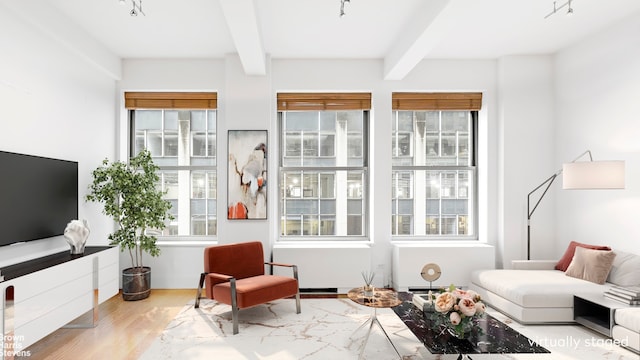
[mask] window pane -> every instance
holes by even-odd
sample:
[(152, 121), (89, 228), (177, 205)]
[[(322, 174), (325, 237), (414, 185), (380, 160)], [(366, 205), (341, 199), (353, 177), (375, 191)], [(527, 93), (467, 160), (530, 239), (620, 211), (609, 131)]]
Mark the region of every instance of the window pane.
[(302, 144), (301, 137), (300, 133), (286, 133), (285, 136), (285, 156), (294, 157), (300, 157), (301, 155)]
[(318, 139), (317, 134), (313, 133), (309, 134), (308, 133), (303, 135), (303, 155), (306, 157), (317, 157), (318, 155)]
[(332, 174), (322, 173), (324, 174), (320, 174), (320, 198), (335, 198), (335, 187), (334, 180), (335, 176)]
[(303, 191), (302, 196), (306, 198), (317, 198), (318, 192), (318, 173), (305, 173), (303, 176)]
[(191, 227), (191, 233), (194, 235), (206, 235), (207, 225), (205, 216), (198, 215), (194, 215), (192, 216)]
[(320, 156), (330, 157), (335, 155), (335, 136), (333, 135), (324, 135), (324, 134), (320, 136), (320, 142), (321, 146), (320, 151)]
[(161, 173), (161, 179), (163, 183), (162, 188), (163, 191), (167, 191), (164, 197), (166, 199), (178, 199), (179, 195), (178, 190), (178, 172), (173, 172), (165, 171)]
[(347, 198), (351, 199), (358, 198), (358, 199), (362, 198), (363, 184), (363, 174), (359, 172), (349, 172), (347, 180)]
[(442, 234), (455, 235), (457, 234), (457, 228), (456, 219), (451, 217), (446, 217), (442, 218)]
[(290, 198), (299, 198), (302, 196), (301, 179), (301, 175), (298, 173), (285, 173), (283, 179), (283, 183), (285, 190), (285, 197)]
[(412, 216), (402, 215), (398, 216), (394, 215), (392, 218), (392, 234), (397, 235), (410, 235), (413, 233)]
[(397, 200), (397, 213), (400, 214), (409, 214), (409, 215), (413, 214), (413, 200)]
[(357, 216), (353, 215), (351, 215), (347, 217), (348, 224), (347, 222), (347, 235), (363, 235), (362, 229), (363, 227), (362, 220), (363, 220), (362, 216), (358, 215)]
[(307, 112), (303, 111), (294, 111), (292, 112), (287, 112), (286, 115), (285, 127), (284, 130), (291, 131), (291, 130), (306, 131), (318, 131), (318, 112), (312, 111)]
[(315, 216), (303, 216), (303, 231), (302, 235), (318, 235), (318, 218)]
[(363, 201), (361, 200), (353, 200), (353, 199), (347, 201), (347, 214), (357, 214), (359, 215), (363, 213)]
[(346, 121), (347, 125), (346, 131), (353, 132), (362, 133), (363, 129), (363, 123), (364, 123), (361, 111), (342, 111), (337, 113), (337, 117), (339, 121)]
[(206, 112), (203, 110), (199, 111), (192, 111), (190, 112), (191, 118), (191, 130), (194, 131), (206, 131), (207, 121), (206, 116)]
[(162, 157), (162, 133), (156, 132), (147, 132), (147, 151), (148, 149), (153, 157)]
[(348, 157), (352, 158), (357, 157), (355, 158), (359, 158), (363, 156), (363, 147), (362, 138), (361, 134), (357, 134), (355, 135), (351, 134), (349, 135), (348, 136)]
[(324, 111), (320, 112), (320, 130), (323, 131), (335, 131), (336, 123), (336, 112), (332, 111)]
[(191, 197), (194, 199), (202, 199), (206, 198), (205, 173), (201, 173), (194, 172), (192, 175), (192, 192)]
[(206, 156), (207, 154), (207, 145), (206, 141), (207, 141), (205, 133), (193, 133), (192, 138), (192, 156)]
[(216, 122), (217, 116), (217, 112), (214, 110), (207, 110), (207, 117), (208, 131), (216, 133), (217, 129)]
[(394, 130), (398, 131), (413, 132), (413, 112), (409, 111), (398, 111), (397, 127), (396, 125), (394, 129)]
[(412, 172), (403, 172), (395, 171), (393, 172), (392, 189), (392, 197), (400, 199), (413, 198), (412, 192), (413, 188), (412, 181)]
[(439, 223), (440, 218), (436, 216), (427, 216), (426, 219), (426, 234), (433, 235), (439, 235), (440, 233), (440, 221)]
[[(191, 212), (192, 216), (198, 215), (202, 215), (206, 214), (206, 202), (205, 200), (197, 199), (193, 199), (195, 200), (191, 200)], [(204, 219), (204, 217), (201, 218)]]
[(165, 111), (164, 114), (164, 129), (167, 130), (172, 130), (177, 131), (178, 129), (178, 111)]
[(135, 130), (158, 130), (162, 129), (162, 110), (135, 110)]
[(177, 132), (165, 132), (164, 139), (165, 146), (164, 147), (164, 156), (177, 156), (178, 154), (178, 136)]
[(207, 136), (207, 151), (206, 155), (215, 159), (216, 155), (217, 146), (216, 142), (216, 138), (215, 134), (209, 133)]
[(134, 156), (138, 154), (143, 150), (145, 149), (145, 132), (143, 131), (136, 131), (135, 134)]
[(336, 214), (336, 201), (334, 200), (321, 200), (320, 203), (320, 213), (325, 215), (332, 214)]
[(333, 217), (321, 217), (321, 220), (319, 230), (319, 235), (326, 235), (324, 236), (332, 235), (336, 235), (335, 226), (335, 218)]
[(217, 199), (217, 173), (212, 171), (208, 172), (207, 173), (208, 193), (208, 197), (212, 199)]

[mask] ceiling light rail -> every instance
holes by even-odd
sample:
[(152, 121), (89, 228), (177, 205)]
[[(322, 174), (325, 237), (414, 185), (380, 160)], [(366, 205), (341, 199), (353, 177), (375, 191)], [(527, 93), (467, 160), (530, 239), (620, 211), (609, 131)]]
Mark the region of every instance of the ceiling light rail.
[(548, 14), (544, 17), (546, 19), (551, 16), (555, 14), (563, 8), (568, 6), (568, 8), (566, 14), (568, 16), (573, 15), (574, 12), (572, 6), (572, 0), (568, 0), (568, 1), (564, 3), (559, 6), (557, 6), (557, 1), (553, 1), (553, 11)]
[[(137, 15), (139, 14), (143, 14), (141, 15), (146, 16), (142, 8), (142, 0), (131, 0), (132, 6), (132, 10), (128, 13), (133, 17), (139, 16)], [(125, 5), (127, 1), (125, 0), (119, 0), (120, 4)]]

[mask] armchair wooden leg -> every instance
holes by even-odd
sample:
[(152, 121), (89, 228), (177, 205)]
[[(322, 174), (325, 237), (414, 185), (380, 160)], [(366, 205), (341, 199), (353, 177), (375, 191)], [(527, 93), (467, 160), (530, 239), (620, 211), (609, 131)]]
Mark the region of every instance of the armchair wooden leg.
[(200, 277), (199, 284), (197, 291), (194, 308), (199, 308), (199, 305), (201, 294), (203, 287), (206, 274), (207, 273), (201, 273)]
[(296, 297), (296, 313), (299, 314), (301, 313), (301, 307), (300, 296), (300, 292), (298, 291), (295, 297)]

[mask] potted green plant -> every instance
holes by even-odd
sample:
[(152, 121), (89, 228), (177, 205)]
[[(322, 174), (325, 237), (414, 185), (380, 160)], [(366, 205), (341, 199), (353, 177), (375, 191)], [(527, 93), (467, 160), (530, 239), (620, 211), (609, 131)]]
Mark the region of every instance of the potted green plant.
[(149, 297), (150, 291), (151, 268), (143, 265), (143, 251), (154, 257), (160, 255), (160, 248), (156, 245), (157, 237), (149, 231), (165, 229), (165, 220), (174, 218), (169, 212), (172, 204), (163, 198), (164, 193), (157, 186), (159, 177), (156, 171), (160, 168), (154, 164), (149, 151), (143, 150), (127, 163), (119, 161), (109, 163), (108, 159), (103, 160), (102, 164), (92, 172), (93, 180), (89, 187), (89, 192), (86, 196), (86, 201), (103, 203), (103, 214), (112, 218), (118, 225), (118, 229), (113, 233), (109, 235), (110, 245), (119, 245), (122, 252), (128, 249), (131, 259), (131, 267), (123, 270), (122, 275), (123, 300), (139, 300)]

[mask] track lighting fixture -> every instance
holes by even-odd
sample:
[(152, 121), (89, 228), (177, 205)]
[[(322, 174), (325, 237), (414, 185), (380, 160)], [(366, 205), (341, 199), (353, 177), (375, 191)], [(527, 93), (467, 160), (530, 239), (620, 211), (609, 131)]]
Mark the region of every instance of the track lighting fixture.
[[(133, 18), (139, 14), (143, 14), (141, 15), (146, 16), (142, 8), (142, 0), (131, 0), (132, 6), (132, 8), (129, 13)], [(126, 0), (119, 0), (120, 4), (126, 4)]]
[(340, 12), (339, 16), (342, 17), (345, 15), (344, 8), (344, 6), (346, 2), (350, 2), (350, 0), (341, 0)]
[(553, 15), (566, 6), (568, 7), (568, 9), (566, 15), (568, 16), (573, 15), (574, 12), (572, 6), (572, 0), (566, 0), (568, 1), (564, 3), (559, 6), (557, 6), (557, 2), (555, 0), (553, 3), (553, 11), (548, 14), (544, 17), (545, 19)]

